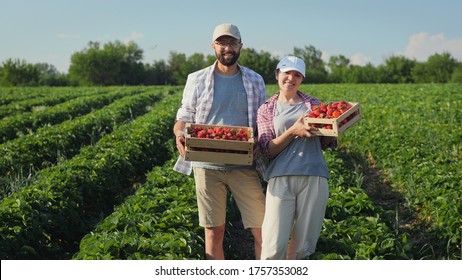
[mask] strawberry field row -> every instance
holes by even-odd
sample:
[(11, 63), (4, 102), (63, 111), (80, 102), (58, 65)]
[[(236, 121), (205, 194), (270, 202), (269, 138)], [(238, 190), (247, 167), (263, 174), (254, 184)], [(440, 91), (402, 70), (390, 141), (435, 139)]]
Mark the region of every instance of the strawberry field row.
[(95, 230), (85, 236), (80, 243), (80, 251), (72, 258), (77, 259), (165, 259), (202, 259), (204, 250), (202, 235), (202, 230), (198, 226), (198, 222), (194, 180), (190, 177), (174, 172), (172, 168), (175, 159), (168, 161), (163, 167), (157, 166), (147, 174), (147, 181), (131, 196), (121, 205), (117, 207), (114, 212), (100, 223)]
[(325, 153), (326, 161), (330, 170), (329, 189), (330, 193), (323, 227), (316, 252), (309, 259), (410, 259), (414, 257), (411, 246), (408, 244), (406, 235), (395, 230), (394, 215), (373, 202), (364, 189), (363, 174), (352, 166), (350, 162), (351, 155), (345, 147), (341, 147), (335, 151), (330, 150)]
[(107, 105), (122, 97), (138, 94), (141, 91), (133, 90), (123, 90), (118, 89), (118, 90), (107, 93), (85, 96), (68, 101), (36, 112), (26, 112), (13, 115), (10, 117), (6, 117), (0, 120), (0, 144), (19, 136), (32, 133), (44, 125), (51, 125), (59, 123), (69, 119), (73, 119), (78, 116), (83, 115)]
[(0, 87), (0, 108), (5, 105), (23, 100), (41, 97), (43, 97), (49, 94), (48, 88), (26, 87)]
[(80, 239), (93, 228), (100, 219), (113, 211), (113, 206), (121, 202), (124, 197), (124, 192), (130, 192), (130, 186), (155, 165), (163, 164), (167, 160), (168, 152), (165, 143), (172, 138), (171, 127), (182, 95), (177, 94), (168, 96), (156, 103), (152, 111), (130, 123), (121, 126), (114, 132), (102, 138), (96, 145), (85, 147), (73, 158), (58, 165), (40, 171), (32, 184), (2, 200), (0, 207), (0, 258), (5, 259), (37, 258), (46, 259), (66, 259), (76, 252)]
[[(84, 116), (69, 120), (53, 126), (46, 126), (39, 129), (36, 133), (12, 140), (0, 145), (0, 149), (4, 155), (0, 160), (0, 173), (11, 177), (22, 172), (26, 172), (30, 170), (38, 170), (49, 165), (53, 165), (60, 157), (69, 158), (77, 154), (82, 147), (96, 142), (101, 137), (112, 132), (117, 125), (119, 125), (147, 112), (153, 103), (162, 98), (162, 92), (158, 91), (147, 91), (147, 92), (127, 97), (120, 99), (105, 107)], [(5, 178), (4, 182), (9, 181)]]
[[(35, 108), (41, 108), (49, 106), (53, 106), (67, 101), (71, 99), (79, 98), (85, 96), (92, 96), (96, 94), (101, 94), (107, 92), (107, 88), (16, 88), (10, 92), (2, 94), (2, 103), (7, 103), (4, 105), (0, 105), (0, 118), (2, 118), (16, 114), (31, 111)], [(18, 100), (13, 101), (17, 95), (24, 97), (24, 99), (18, 101)], [(36, 95), (35, 92), (41, 93)], [(10, 99), (13, 102), (9, 102)], [(20, 93), (24, 92), (24, 94)]]
[(89, 88), (82, 90), (83, 88), (61, 88), (39, 87), (41, 88), (35, 87), (0, 87), (0, 108), (11, 103), (17, 103), (26, 100), (42, 98), (51, 95), (57, 94), (57, 95), (61, 94), (65, 92), (73, 91), (74, 89), (82, 93), (88, 92)]

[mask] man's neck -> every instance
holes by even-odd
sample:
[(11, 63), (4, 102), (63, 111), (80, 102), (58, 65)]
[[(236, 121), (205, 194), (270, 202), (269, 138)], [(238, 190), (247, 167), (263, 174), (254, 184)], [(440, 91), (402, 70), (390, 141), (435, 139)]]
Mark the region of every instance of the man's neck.
[(237, 63), (230, 66), (228, 66), (224, 65), (219, 62), (216, 65), (215, 70), (219, 73), (223, 75), (233, 75), (237, 73), (238, 72), (238, 68)]

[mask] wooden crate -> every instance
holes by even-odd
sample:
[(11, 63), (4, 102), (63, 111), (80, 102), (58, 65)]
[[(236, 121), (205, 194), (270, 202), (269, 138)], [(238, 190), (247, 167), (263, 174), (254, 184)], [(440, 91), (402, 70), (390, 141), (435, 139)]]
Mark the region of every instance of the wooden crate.
[[(219, 126), (199, 124), (194, 124), (188, 123), (185, 128), (185, 144), (186, 152), (185, 159), (188, 161), (196, 161), (217, 163), (226, 164), (249, 165), (253, 165), (253, 150), (255, 142), (254, 143), (253, 129), (250, 127), (228, 126)], [(220, 140), (192, 137), (191, 135), (195, 126), (199, 126), (206, 128), (225, 127), (233, 129), (244, 129), (247, 133), (248, 141), (226, 140)], [(205, 151), (202, 149), (208, 149)]]
[[(347, 102), (353, 106), (339, 117), (330, 119), (317, 118), (313, 118), (305, 117), (303, 122), (308, 125), (319, 124), (328, 124), (332, 125), (332, 129), (318, 128), (320, 129), (313, 134), (320, 136), (332, 136), (337, 137), (347, 130), (347, 129), (351, 127), (362, 118), (359, 103), (355, 102)], [(353, 117), (345, 123), (342, 124), (343, 121), (353, 115)]]

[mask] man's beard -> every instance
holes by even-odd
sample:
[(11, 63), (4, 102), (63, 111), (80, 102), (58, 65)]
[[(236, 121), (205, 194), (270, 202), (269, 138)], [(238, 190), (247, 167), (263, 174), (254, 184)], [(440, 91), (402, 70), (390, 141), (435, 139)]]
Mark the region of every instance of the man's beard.
[[(220, 54), (216, 53), (216, 57), (220, 63), (226, 66), (230, 66), (235, 65), (241, 53), (232, 51), (230, 52)], [(225, 59), (225, 54), (232, 54), (232, 58), (230, 59)]]

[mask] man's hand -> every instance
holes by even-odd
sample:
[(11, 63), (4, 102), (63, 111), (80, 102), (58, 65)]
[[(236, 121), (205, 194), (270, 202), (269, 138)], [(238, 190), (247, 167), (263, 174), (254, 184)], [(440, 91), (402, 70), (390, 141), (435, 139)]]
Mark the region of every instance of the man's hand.
[(177, 121), (174, 126), (173, 131), (173, 132), (175, 136), (176, 146), (179, 152), (182, 157), (185, 157), (185, 142), (184, 131), (186, 124), (184, 121)]
[(185, 138), (183, 133), (178, 133), (175, 138), (176, 138), (176, 146), (179, 152), (182, 157), (185, 157)]

